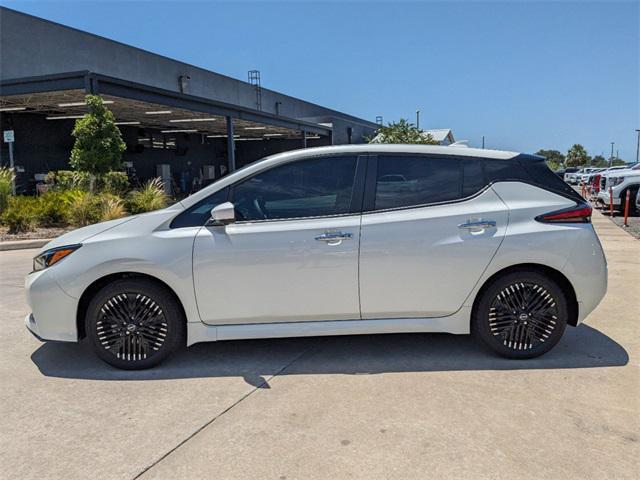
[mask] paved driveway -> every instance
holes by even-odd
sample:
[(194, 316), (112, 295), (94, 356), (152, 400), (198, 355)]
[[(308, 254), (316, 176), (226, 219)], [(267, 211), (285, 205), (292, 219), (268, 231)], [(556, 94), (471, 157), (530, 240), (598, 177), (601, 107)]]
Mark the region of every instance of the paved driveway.
[(158, 369), (142, 372), (119, 372), (97, 361), (84, 345), (39, 343), (21, 325), (27, 311), (22, 283), (34, 251), (0, 252), (0, 321), (0, 478), (128, 479), (135, 478), (266, 478), (270, 479), (349, 478), (553, 478), (637, 478), (640, 470), (640, 372), (638, 368), (640, 321), (640, 243), (596, 213), (594, 219), (610, 264), (610, 291), (603, 302), (580, 328), (569, 328), (557, 349), (537, 360), (511, 361), (495, 358), (474, 344), (469, 337), (434, 334), (392, 335), (226, 342), (197, 345), (184, 351)]

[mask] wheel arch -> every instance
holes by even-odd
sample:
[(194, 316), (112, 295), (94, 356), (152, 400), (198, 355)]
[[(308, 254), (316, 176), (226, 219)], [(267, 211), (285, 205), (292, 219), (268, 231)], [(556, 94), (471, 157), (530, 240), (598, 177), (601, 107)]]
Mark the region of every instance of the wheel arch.
[(543, 264), (531, 263), (524, 263), (509, 266), (498, 271), (493, 274), (485, 281), (476, 294), (473, 304), (471, 314), (471, 318), (473, 319), (480, 300), (485, 291), (494, 280), (504, 275), (518, 271), (536, 271), (553, 279), (561, 287), (567, 298), (569, 315), (567, 323), (572, 326), (577, 326), (578, 318), (578, 304), (576, 294), (573, 286), (567, 277), (561, 272), (556, 269)]
[(79, 300), (76, 315), (76, 324), (78, 335), (78, 341), (86, 337), (85, 322), (86, 311), (91, 300), (98, 291), (107, 285), (117, 280), (133, 278), (143, 278), (151, 281), (167, 289), (174, 298), (177, 303), (186, 322), (186, 312), (183, 303), (180, 298), (175, 292), (167, 283), (152, 275), (136, 272), (119, 272), (106, 275), (96, 280), (87, 287), (83, 292)]

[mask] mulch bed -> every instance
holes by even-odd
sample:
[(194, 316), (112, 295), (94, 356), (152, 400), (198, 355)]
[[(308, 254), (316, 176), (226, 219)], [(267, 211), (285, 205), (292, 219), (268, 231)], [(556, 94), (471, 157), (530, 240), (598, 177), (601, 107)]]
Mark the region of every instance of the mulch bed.
[(0, 227), (0, 241), (32, 240), (37, 239), (43, 239), (54, 238), (74, 229), (73, 227), (55, 228), (37, 228), (34, 230), (29, 232), (14, 234), (8, 234), (8, 227)]

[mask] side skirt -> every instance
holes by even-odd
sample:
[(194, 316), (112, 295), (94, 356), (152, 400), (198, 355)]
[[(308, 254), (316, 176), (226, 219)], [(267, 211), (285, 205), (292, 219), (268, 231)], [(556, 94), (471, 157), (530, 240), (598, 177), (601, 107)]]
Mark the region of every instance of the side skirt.
[(187, 324), (187, 347), (196, 343), (226, 340), (294, 337), (370, 334), (409, 333), (441, 333), (464, 334), (470, 333), (470, 323), (471, 307), (463, 307), (457, 312), (449, 316), (433, 318), (404, 318), (382, 319), (296, 322), (232, 325), (208, 326), (201, 322), (191, 322)]

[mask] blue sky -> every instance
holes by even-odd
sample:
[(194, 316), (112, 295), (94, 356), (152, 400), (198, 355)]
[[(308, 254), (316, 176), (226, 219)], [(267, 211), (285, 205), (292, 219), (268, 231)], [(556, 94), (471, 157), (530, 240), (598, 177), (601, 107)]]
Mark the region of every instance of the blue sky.
[(546, 147), (565, 151), (572, 143), (582, 143), (591, 154), (610, 153), (610, 142), (614, 141), (622, 159), (635, 160), (636, 128), (640, 128), (640, 2), (345, 2), (191, 2), (181, 1), (131, 2), (1, 2), (4, 5), (241, 79), (249, 69), (261, 69), (263, 86), (372, 120), (382, 114), (385, 122), (405, 117), (414, 120), (416, 108), (421, 110), (421, 126), (428, 128), (452, 127), (457, 138), (479, 145), (484, 134), (487, 147), (531, 152)]

